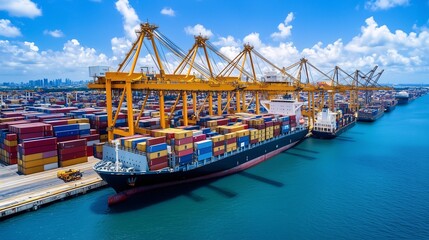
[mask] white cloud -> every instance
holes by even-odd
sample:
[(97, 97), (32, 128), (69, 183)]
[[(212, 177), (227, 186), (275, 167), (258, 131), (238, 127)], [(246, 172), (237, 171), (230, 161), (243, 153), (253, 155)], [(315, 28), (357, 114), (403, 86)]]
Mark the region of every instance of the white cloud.
[(381, 10), (385, 10), (399, 6), (405, 6), (409, 4), (409, 0), (368, 0), (365, 5), (366, 9), (369, 9), (373, 11)]
[(185, 29), (186, 34), (196, 36), (201, 35), (209, 38), (213, 36), (213, 34), (211, 30), (207, 29), (202, 25), (200, 24), (196, 24), (195, 26), (191, 27), (192, 26), (187, 26)]
[(0, 36), (9, 37), (16, 37), (21, 36), (21, 33), (19, 29), (11, 24), (10, 20), (6, 19), (0, 19)]
[(229, 35), (226, 37), (220, 37), (217, 39), (219, 40), (212, 43), (216, 46), (231, 46), (236, 47), (240, 45), (241, 44), (240, 41), (236, 40), (233, 36)]
[(49, 35), (55, 38), (59, 38), (64, 37), (64, 33), (60, 30), (56, 29), (57, 30), (44, 30), (44, 34), (47, 35)]
[(294, 15), (293, 12), (290, 12), (287, 16), (284, 21), (284, 23), (280, 23), (278, 26), (279, 32), (275, 32), (272, 34), (271, 35), (272, 38), (278, 40), (284, 39), (290, 36), (291, 34), (292, 25), (289, 25), (290, 22), (294, 19)]
[[(88, 66), (93, 65), (109, 65), (112, 61), (104, 54), (98, 54), (94, 48), (85, 47), (80, 44), (78, 40), (73, 39), (66, 42), (61, 51), (45, 50), (41, 51), (37, 45), (33, 42), (11, 42), (7, 40), (0, 40), (0, 72), (4, 73), (8, 73), (15, 78), (20, 78), (20, 80), (27, 81), (29, 75), (33, 79), (48, 77), (49, 78), (68, 77), (74, 79), (88, 79)], [(6, 76), (5, 78), (3, 73), (2, 80), (9, 81)]]
[(243, 40), (244, 44), (249, 44), (256, 48), (260, 48), (262, 46), (262, 42), (259, 37), (260, 36), (259, 33), (255, 33), (255, 32), (250, 34), (246, 36), (245, 36)]
[(160, 13), (164, 15), (171, 16), (175, 16), (175, 12), (172, 8), (168, 8), (164, 7), (161, 11)]
[(27, 17), (32, 18), (43, 15), (41, 10), (35, 3), (30, 0), (1, 0), (0, 3), (0, 10), (3, 10), (8, 12), (11, 16), (20, 17)]
[(139, 29), (140, 23), (141, 22), (133, 7), (130, 5), (128, 0), (118, 0), (115, 5), (116, 5), (116, 9), (119, 11), (123, 18), (124, 22), (124, 29), (126, 33), (127, 38), (130, 39), (135, 39), (136, 35), (135, 30)]

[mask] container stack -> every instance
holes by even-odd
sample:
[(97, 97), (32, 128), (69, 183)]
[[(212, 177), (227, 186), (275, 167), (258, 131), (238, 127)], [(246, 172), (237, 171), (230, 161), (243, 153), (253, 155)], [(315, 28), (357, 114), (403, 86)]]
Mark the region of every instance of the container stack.
[(267, 121), (269, 122), (265, 122), (265, 130), (266, 136), (265, 134), (265, 139), (268, 139), (266, 140), (273, 138), (274, 133), (273, 122), (271, 121)]
[(184, 165), (189, 163), (192, 162), (193, 158), (193, 132), (188, 130), (184, 130), (179, 132), (174, 133), (174, 150), (175, 154), (178, 158), (178, 164), (180, 165)]
[(290, 130), (289, 116), (284, 116), (279, 118), (282, 124), (281, 127), (281, 133), (284, 134), (288, 133)]
[(11, 134), (7, 132), (1, 132), (0, 138), (1, 146), (1, 152), (0, 156), (1, 156), (0, 160), (6, 164), (10, 165), (15, 164), (17, 164), (17, 160), (18, 156), (17, 151), (18, 140), (16, 134)]
[(217, 156), (225, 153), (225, 139), (224, 135), (218, 135), (211, 137), (213, 148), (213, 156)]
[[(161, 169), (169, 166), (168, 162), (166, 138), (164, 137), (157, 137), (155, 138), (150, 138), (146, 140), (146, 147), (147, 157), (149, 168), (152, 171)], [(138, 143), (137, 145), (141, 144), (142, 143)]]
[(87, 154), (87, 143), (86, 139), (76, 139), (78, 140), (74, 140), (59, 142), (58, 145), (58, 149), (59, 163), (60, 167), (65, 167), (77, 164), (86, 162), (88, 161)]
[(252, 144), (256, 144), (259, 140), (259, 133), (257, 129), (253, 129), (253, 128), (249, 130), (250, 139), (250, 143)]
[(225, 144), (226, 152), (230, 152), (236, 150), (237, 148), (236, 133), (228, 133), (224, 135), (225, 139)]
[(197, 160), (200, 161), (210, 158), (213, 156), (213, 144), (211, 140), (202, 140), (204, 141), (194, 142), (194, 150), (197, 157)]
[(53, 129), (55, 138), (56, 136), (59, 142), (74, 140), (79, 139), (79, 124), (70, 124), (66, 125), (62, 125), (54, 126)]
[(9, 132), (12, 133), (16, 133), (17, 135), (18, 142), (21, 142), (26, 139), (37, 138), (41, 138), (47, 136), (52, 136), (52, 126), (48, 124), (42, 123), (26, 123), (28, 124), (10, 125), (9, 128)]
[(86, 135), (80, 136), (80, 139), (85, 139), (87, 142), (87, 156), (94, 156), (95, 152), (94, 151), (94, 145), (100, 143), (99, 136), (99, 134), (89, 134), (91, 135)]
[(250, 133), (248, 129), (243, 129), (245, 130), (240, 130), (236, 132), (237, 140), (237, 146), (240, 147), (247, 147), (250, 143)]
[(31, 139), (23, 140), (21, 144), (18, 145), (18, 172), (26, 175), (53, 169), (58, 168), (57, 143), (56, 137), (46, 137), (48, 138)]

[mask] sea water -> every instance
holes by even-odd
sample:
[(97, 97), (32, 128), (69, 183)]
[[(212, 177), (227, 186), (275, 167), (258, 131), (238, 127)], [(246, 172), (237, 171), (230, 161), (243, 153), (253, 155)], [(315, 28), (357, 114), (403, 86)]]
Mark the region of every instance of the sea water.
[(106, 188), (48, 206), (43, 207), (37, 211), (25, 213), (0, 221), (0, 239), (205, 239), (387, 239), (429, 239), (429, 94), (394, 110), (373, 123), (357, 123), (355, 127), (333, 140), (307, 139), (295, 147), (246, 171), (216, 180), (145, 193), (114, 207), (107, 207), (107, 198), (115, 192), (111, 188)]

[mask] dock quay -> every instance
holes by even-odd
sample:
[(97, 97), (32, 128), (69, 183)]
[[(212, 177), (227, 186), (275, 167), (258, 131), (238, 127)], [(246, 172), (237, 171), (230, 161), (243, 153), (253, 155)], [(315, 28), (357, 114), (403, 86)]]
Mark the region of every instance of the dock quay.
[[(107, 185), (94, 171), (91, 167), (100, 160), (93, 157), (89, 157), (87, 162), (64, 168), (60, 168), (29, 175), (19, 175), (17, 172), (17, 165), (3, 166), (0, 167), (0, 219), (6, 217), (21, 213), (28, 211), (33, 211), (37, 210), (44, 205), (82, 194)], [(78, 181), (65, 182), (57, 177), (57, 171), (70, 169), (68, 168), (78, 169), (83, 173), (83, 177)]]

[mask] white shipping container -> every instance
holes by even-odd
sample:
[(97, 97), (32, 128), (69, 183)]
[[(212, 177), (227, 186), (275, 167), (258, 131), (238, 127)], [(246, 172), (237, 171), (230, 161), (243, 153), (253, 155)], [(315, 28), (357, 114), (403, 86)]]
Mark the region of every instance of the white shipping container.
[(45, 164), (44, 167), (45, 172), (46, 170), (50, 170), (53, 169), (58, 168), (58, 164), (57, 162), (55, 163)]
[(85, 130), (90, 129), (90, 124), (88, 123), (78, 123), (79, 125), (79, 130)]
[(92, 141), (87, 141), (87, 146), (92, 146), (97, 143), (100, 143), (100, 140), (94, 140)]

